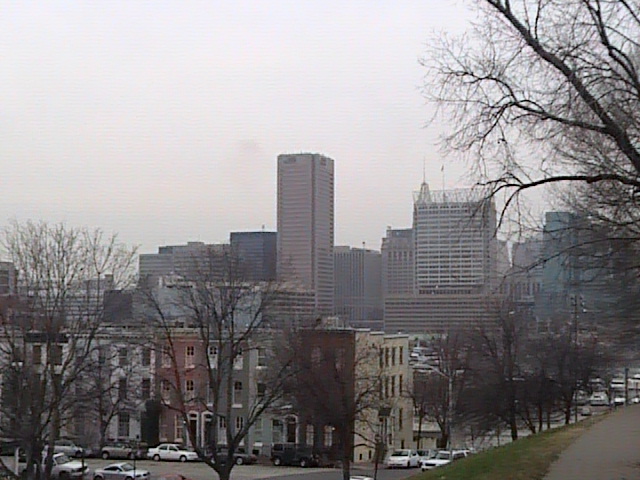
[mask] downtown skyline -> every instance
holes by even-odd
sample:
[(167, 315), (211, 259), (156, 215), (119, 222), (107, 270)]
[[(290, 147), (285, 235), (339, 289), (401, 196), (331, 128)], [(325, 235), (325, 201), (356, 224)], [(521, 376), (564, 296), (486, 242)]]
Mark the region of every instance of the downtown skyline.
[[(229, 231), (276, 230), (276, 156), (283, 153), (317, 152), (335, 159), (335, 245), (351, 245), (379, 249), (387, 227), (402, 228), (411, 225), (411, 194), (419, 188), (423, 171), (434, 188), (470, 186), (463, 163), (442, 157), (435, 142), (445, 125), (437, 122), (424, 128), (433, 113), (420, 92), (426, 72), (418, 63), (435, 31), (462, 33), (470, 16), (463, 1), (429, 2), (406, 1), (391, 5), (357, 2), (341, 5), (312, 2), (301, 5), (285, 2), (222, 2), (213, 7), (205, 2), (162, 2), (153, 6), (120, 2), (98, 7), (77, 2), (23, 3), (8, 6), (1, 22), (0, 44), (5, 60), (0, 68), (0, 89), (5, 109), (0, 119), (3, 129), (0, 156), (4, 172), (3, 200), (0, 204), (0, 226), (15, 218), (84, 225), (118, 233), (122, 242), (140, 246), (140, 252), (153, 252), (158, 246), (194, 240), (215, 243), (228, 241)], [(446, 164), (444, 180), (440, 170)]]

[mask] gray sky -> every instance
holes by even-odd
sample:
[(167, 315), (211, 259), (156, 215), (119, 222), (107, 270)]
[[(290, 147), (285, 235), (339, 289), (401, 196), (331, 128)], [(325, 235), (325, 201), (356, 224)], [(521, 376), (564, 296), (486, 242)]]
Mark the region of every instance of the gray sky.
[[(418, 63), (434, 30), (463, 31), (467, 14), (463, 2), (451, 0), (361, 1), (213, 1), (18, 1), (0, 5), (0, 161), (2, 165), (0, 221), (35, 219), (101, 228), (149, 253), (162, 244), (183, 243), (188, 240), (225, 241), (230, 231), (276, 228), (276, 155), (307, 150), (326, 154), (336, 161), (336, 243), (378, 248), (387, 225), (402, 227), (411, 225), (412, 193), (421, 183), (423, 157), (431, 188), (442, 188), (441, 166), (444, 162), (435, 146), (438, 126), (423, 127), (431, 112), (418, 91), (425, 73)], [(462, 164), (447, 161), (445, 187), (461, 186)]]

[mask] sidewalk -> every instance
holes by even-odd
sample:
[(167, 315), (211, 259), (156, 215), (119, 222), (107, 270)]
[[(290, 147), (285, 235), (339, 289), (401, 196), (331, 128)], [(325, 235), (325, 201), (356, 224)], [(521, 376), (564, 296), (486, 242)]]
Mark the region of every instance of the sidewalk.
[(568, 447), (552, 465), (544, 480), (635, 480), (640, 479), (640, 404), (621, 408), (596, 424)]

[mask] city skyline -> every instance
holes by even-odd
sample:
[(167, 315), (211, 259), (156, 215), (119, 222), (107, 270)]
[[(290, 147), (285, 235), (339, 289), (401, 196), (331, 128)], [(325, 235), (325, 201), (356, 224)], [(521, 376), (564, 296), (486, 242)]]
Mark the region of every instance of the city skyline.
[(419, 63), (431, 35), (439, 29), (458, 34), (466, 28), (467, 8), (456, 1), (429, 2), (407, 1), (389, 5), (364, 2), (337, 3), (239, 2), (161, 2), (153, 5), (116, 2), (105, 5), (55, 1), (46, 3), (24, 2), (7, 5), (0, 20), (0, 45), (4, 60), (0, 70), (3, 138), (0, 148), (3, 170), (3, 200), (0, 204), (0, 224), (29, 219), (99, 228), (117, 233), (125, 244), (139, 245), (142, 253), (152, 253), (158, 245), (178, 244), (189, 240), (213, 243), (227, 241), (229, 231), (276, 230), (276, 156), (283, 152), (315, 151), (336, 159), (336, 243), (378, 248), (388, 225), (399, 228), (411, 225), (410, 201), (425, 165), (429, 182), (442, 184), (441, 166), (445, 164), (445, 187), (470, 185), (462, 163), (441, 156), (436, 145), (438, 134), (447, 125), (436, 123), (424, 129), (433, 112), (420, 92), (426, 72)]

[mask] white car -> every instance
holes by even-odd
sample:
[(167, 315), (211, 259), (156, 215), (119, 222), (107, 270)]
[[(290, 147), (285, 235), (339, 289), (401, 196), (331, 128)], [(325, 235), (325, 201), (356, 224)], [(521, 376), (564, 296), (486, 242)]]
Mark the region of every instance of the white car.
[(387, 458), (386, 465), (389, 468), (395, 468), (400, 467), (404, 468), (419, 467), (419, 456), (416, 450), (400, 449), (395, 451)]
[(602, 392), (596, 392), (591, 395), (589, 402), (591, 406), (608, 406), (609, 402), (606, 393)]
[(182, 445), (165, 443), (157, 446), (157, 447), (148, 449), (147, 458), (157, 461), (163, 460), (170, 461), (178, 461), (182, 462), (198, 460), (198, 454), (194, 451), (185, 449)]
[(147, 480), (150, 478), (150, 474), (147, 470), (135, 468), (130, 464), (125, 462), (111, 464), (101, 469), (97, 469), (94, 474), (94, 480), (132, 480), (136, 479)]
[(447, 465), (453, 461), (459, 460), (468, 456), (470, 452), (466, 450), (458, 450), (448, 451), (445, 450), (438, 452), (435, 458), (430, 459), (421, 461), (421, 470), (424, 471), (443, 466)]

